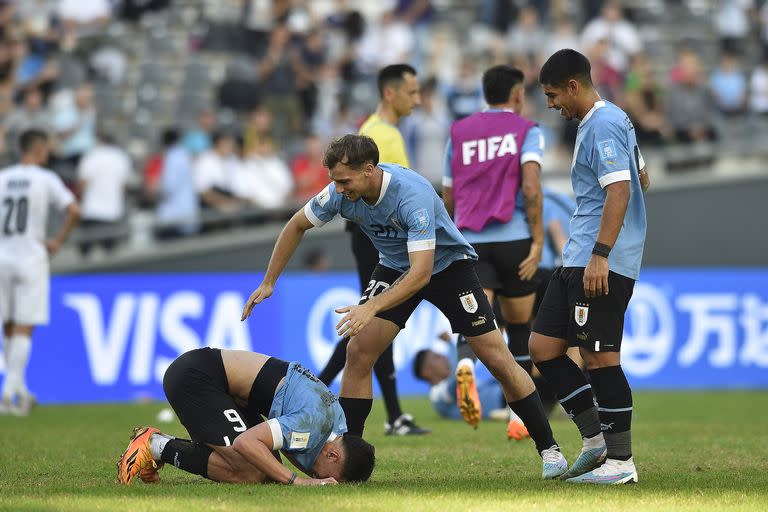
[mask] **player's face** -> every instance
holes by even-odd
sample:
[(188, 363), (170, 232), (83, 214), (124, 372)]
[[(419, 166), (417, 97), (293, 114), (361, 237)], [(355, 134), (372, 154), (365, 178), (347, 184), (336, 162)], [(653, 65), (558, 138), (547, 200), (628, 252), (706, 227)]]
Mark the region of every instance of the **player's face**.
[(575, 110), (573, 106), (572, 96), (568, 87), (557, 87), (549, 85), (543, 85), (543, 90), (547, 98), (547, 102), (548, 108), (557, 109), (566, 120), (574, 120)]
[(345, 165), (341, 163), (337, 163), (329, 172), (329, 176), (335, 187), (337, 193), (342, 194), (350, 201), (355, 202), (365, 195), (370, 184), (370, 176), (373, 170), (373, 163), (367, 163), (362, 170), (357, 170)]
[(400, 117), (409, 116), (412, 112), (413, 108), (421, 104), (420, 85), (416, 76), (410, 73), (406, 73), (401, 84), (394, 89), (393, 102), (393, 107), (396, 114)]

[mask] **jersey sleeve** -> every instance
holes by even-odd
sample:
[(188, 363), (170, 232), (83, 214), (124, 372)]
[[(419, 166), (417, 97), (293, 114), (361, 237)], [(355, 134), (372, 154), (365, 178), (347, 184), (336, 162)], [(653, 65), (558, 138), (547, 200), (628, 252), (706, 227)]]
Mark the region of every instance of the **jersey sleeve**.
[(311, 425), (311, 420), (306, 413), (300, 412), (281, 416), (269, 419), (267, 422), (271, 430), (273, 442), (273, 450), (283, 450), (289, 452), (299, 453), (308, 452), (316, 441), (313, 437), (319, 435), (306, 428), (306, 425)]
[(542, 163), (545, 146), (545, 142), (541, 128), (538, 126), (532, 126), (528, 131), (521, 147), (521, 156), (520, 165), (524, 164), (528, 162), (537, 162), (541, 167)]
[(602, 189), (615, 182), (631, 180), (630, 167), (630, 149), (627, 144), (626, 126), (621, 125), (615, 121), (608, 120), (597, 125), (593, 134), (593, 147), (591, 153), (592, 167), (596, 172), (599, 183)]
[(341, 201), (341, 197), (334, 189), (333, 183), (332, 182), (306, 204), (304, 208), (304, 213), (311, 223), (316, 227), (322, 226), (334, 218), (339, 213)]
[(442, 180), (442, 185), (446, 187), (452, 187), (452, 180), (451, 163), (453, 155), (453, 150), (451, 141), (450, 136), (447, 141), (445, 150), (444, 155), (444, 174)]
[(62, 180), (56, 175), (52, 173), (48, 173), (48, 188), (52, 204), (59, 209), (63, 209), (65, 208), (75, 201), (74, 195), (72, 193), (64, 184)]
[(415, 195), (405, 203), (401, 209), (401, 218), (404, 220), (407, 227), (407, 249), (409, 253), (427, 250), (434, 250), (436, 246), (436, 221), (434, 207), (434, 199), (425, 193), (420, 193)]

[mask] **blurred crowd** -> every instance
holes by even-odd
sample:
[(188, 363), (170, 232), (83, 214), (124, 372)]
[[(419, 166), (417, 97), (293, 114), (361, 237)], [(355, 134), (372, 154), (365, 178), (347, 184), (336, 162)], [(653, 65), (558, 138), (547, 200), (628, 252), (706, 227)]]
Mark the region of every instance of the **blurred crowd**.
[[(525, 115), (542, 121), (551, 148), (569, 148), (576, 130), (548, 112), (537, 84), (538, 67), (556, 50), (567, 46), (584, 52), (593, 64), (593, 78), (604, 97), (623, 107), (633, 119), (643, 148), (720, 141), (719, 120), (768, 117), (768, 3), (764, 0), (693, 0), (629, 2), (606, 0), (403, 0), (365, 1), (321, 0), (0, 0), (0, 159), (4, 165), (16, 159), (15, 141), (19, 133), (31, 126), (47, 130), (57, 147), (50, 165), (80, 197), (85, 228), (106, 235), (93, 237), (109, 250), (117, 241), (115, 226), (124, 225), (131, 211), (152, 212), (154, 235), (160, 240), (194, 234), (242, 218), (259, 223), (267, 212), (284, 214), (319, 191), (328, 179), (321, 163), (323, 147), (334, 136), (355, 131), (378, 101), (374, 78), (380, 66), (407, 61), (417, 68), (422, 89), (421, 107), (401, 125), (412, 165), (439, 186), (444, 147), (450, 123), (484, 107), (479, 77), (485, 67), (500, 62), (515, 64), (526, 72), (528, 99)], [(189, 61), (180, 94), (204, 100), (180, 104), (179, 111), (162, 117), (162, 102), (141, 112), (150, 123), (123, 126), (145, 97), (176, 96), (173, 88), (147, 92), (148, 81), (132, 85), (127, 77), (138, 67), (158, 84), (183, 60)], [(670, 38), (661, 36), (688, 22), (688, 14), (709, 31)], [(164, 36), (182, 32), (184, 42), (163, 61), (151, 48), (164, 49)], [(151, 51), (140, 62), (131, 48), (136, 37), (147, 32)], [(86, 236), (79, 246), (86, 256), (93, 242)], [(212, 79), (215, 63), (225, 62), (223, 73)]]

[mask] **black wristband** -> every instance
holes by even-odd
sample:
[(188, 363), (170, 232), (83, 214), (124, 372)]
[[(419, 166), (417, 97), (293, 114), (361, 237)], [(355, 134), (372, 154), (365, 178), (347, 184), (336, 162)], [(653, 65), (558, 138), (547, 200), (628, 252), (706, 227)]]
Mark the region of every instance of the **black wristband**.
[(598, 242), (596, 242), (591, 253), (608, 259), (611, 249), (611, 247), (605, 244)]
[(297, 477), (297, 474), (294, 472), (292, 472), (291, 477), (290, 476), (288, 483), (287, 481), (287, 485), (293, 485)]

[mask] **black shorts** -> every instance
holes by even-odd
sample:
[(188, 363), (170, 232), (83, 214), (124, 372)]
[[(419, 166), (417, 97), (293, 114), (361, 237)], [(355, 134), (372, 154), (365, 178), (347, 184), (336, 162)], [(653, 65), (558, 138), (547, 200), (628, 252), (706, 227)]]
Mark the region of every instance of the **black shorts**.
[(537, 282), (536, 293), (533, 312), (533, 316), (536, 316), (551, 279), (554, 269), (540, 268), (537, 271), (536, 278)]
[(230, 393), (220, 349), (202, 348), (189, 351), (178, 357), (168, 368), (163, 379), (163, 387), (168, 401), (193, 441), (219, 446), (230, 446), (236, 437), (251, 427), (263, 421), (263, 417), (268, 415), (278, 383), (287, 373), (288, 363), (275, 358), (269, 358), (254, 381), (246, 408), (238, 406)]
[(520, 263), (528, 257), (530, 251), (531, 239), (525, 239), (515, 241), (472, 244), (478, 255), (478, 260), (476, 264), (476, 270), (483, 288), (494, 290), (500, 296), (512, 298), (527, 296), (535, 292), (537, 283), (536, 278), (530, 281), (521, 280), (518, 273)]
[(540, 334), (567, 340), (570, 346), (577, 346), (595, 352), (619, 352), (622, 342), (625, 312), (633, 292), (635, 280), (609, 271), (609, 294), (589, 299), (585, 297), (583, 282), (584, 267), (568, 267), (556, 269), (552, 276), (537, 315), (533, 331)]
[[(453, 263), (442, 271), (432, 276), (430, 282), (413, 296), (397, 307), (378, 313), (377, 317), (393, 322), (402, 329), (410, 316), (422, 300), (427, 300), (441, 310), (450, 321), (453, 332), (462, 334), (469, 337), (482, 335), (497, 328), (492, 308), (485, 295), (474, 268), (474, 260), (461, 260)], [(389, 287), (403, 273), (379, 264), (375, 268), (370, 281), (360, 301), (360, 305)]]

